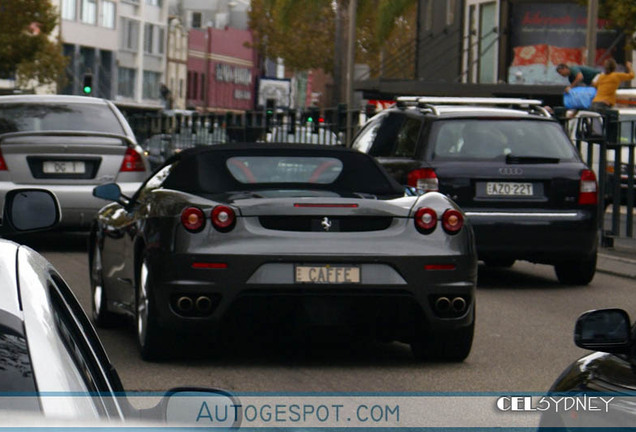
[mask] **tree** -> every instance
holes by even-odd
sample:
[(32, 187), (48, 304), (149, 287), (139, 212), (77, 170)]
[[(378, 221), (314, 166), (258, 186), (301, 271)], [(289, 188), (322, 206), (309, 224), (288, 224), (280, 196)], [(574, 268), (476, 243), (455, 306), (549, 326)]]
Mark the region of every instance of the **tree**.
[(633, 0), (601, 0), (599, 4), (599, 17), (609, 20), (612, 26), (622, 30), (625, 34), (625, 50), (630, 52), (634, 47), (634, 41), (633, 37), (636, 30), (636, 2)]
[(62, 53), (61, 42), (53, 35), (58, 23), (58, 12), (49, 0), (13, 0), (0, 2), (0, 76), (6, 77), (15, 76), (19, 86), (25, 86), (30, 80), (34, 80), (43, 85), (57, 83), (63, 75), (67, 60)]
[[(255, 47), (261, 55), (272, 58), (280, 57), (285, 61), (285, 65), (293, 70), (303, 70), (319, 68), (329, 73), (333, 73), (335, 46), (335, 25), (337, 16), (345, 16), (348, 4), (348, 0), (252, 0), (250, 14), (250, 26), (254, 33)], [(410, 19), (414, 20), (417, 0), (359, 0), (356, 19), (357, 24), (356, 61), (367, 63), (377, 62), (382, 48), (389, 45), (396, 36), (394, 30)]]

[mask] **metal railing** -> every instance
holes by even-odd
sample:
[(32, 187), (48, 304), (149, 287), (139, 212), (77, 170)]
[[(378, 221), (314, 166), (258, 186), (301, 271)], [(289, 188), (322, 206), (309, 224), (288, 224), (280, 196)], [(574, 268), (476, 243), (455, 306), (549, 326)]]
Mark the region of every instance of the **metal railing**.
[(634, 238), (634, 165), (636, 142), (636, 116), (623, 115), (619, 108), (601, 112), (581, 111), (572, 117), (565, 117), (565, 111), (557, 111), (557, 116), (588, 166), (594, 170), (597, 176), (601, 200), (599, 208), (599, 228), (601, 232), (601, 242), (603, 246), (612, 246), (616, 238)]

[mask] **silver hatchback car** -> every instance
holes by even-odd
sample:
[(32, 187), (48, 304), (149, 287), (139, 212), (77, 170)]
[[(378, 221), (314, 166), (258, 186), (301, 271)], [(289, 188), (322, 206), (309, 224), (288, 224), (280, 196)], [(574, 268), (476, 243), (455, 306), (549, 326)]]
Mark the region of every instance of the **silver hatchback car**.
[(13, 96), (0, 96), (0, 207), (7, 191), (20, 187), (35, 186), (51, 190), (58, 198), (64, 215), (59, 228), (70, 229), (88, 229), (96, 211), (103, 206), (103, 201), (91, 196), (94, 186), (104, 183), (116, 182), (121, 185), (124, 195), (133, 194), (150, 173), (150, 168), (145, 156), (124, 116), (112, 102), (104, 99), (79, 96), (47, 95), (17, 95)]

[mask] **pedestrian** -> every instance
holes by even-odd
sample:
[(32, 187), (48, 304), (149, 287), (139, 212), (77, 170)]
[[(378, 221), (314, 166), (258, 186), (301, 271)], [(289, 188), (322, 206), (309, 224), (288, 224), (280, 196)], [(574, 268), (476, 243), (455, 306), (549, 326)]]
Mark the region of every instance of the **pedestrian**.
[(556, 70), (561, 76), (568, 78), (570, 85), (565, 88), (565, 92), (568, 93), (572, 87), (581, 86), (591, 86), (594, 78), (598, 75), (600, 71), (594, 68), (586, 66), (569, 66), (563, 63), (557, 65)]
[(599, 110), (610, 108), (616, 104), (616, 91), (622, 81), (631, 81), (635, 76), (631, 62), (625, 62), (627, 72), (616, 72), (617, 65), (614, 59), (609, 58), (604, 62), (604, 72), (598, 75), (592, 84), (597, 88), (597, 92), (592, 102), (592, 109)]

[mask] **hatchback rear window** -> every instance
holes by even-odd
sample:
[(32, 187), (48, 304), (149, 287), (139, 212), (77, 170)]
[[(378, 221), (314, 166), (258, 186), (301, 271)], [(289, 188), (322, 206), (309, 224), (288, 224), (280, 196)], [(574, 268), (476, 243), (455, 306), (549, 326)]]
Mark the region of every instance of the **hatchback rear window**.
[(125, 131), (117, 118), (107, 105), (82, 103), (33, 103), (9, 103), (0, 105), (0, 133), (21, 132), (72, 131), (86, 131), (117, 134), (124, 135)]
[(501, 119), (463, 119), (457, 120), (436, 122), (431, 133), (430, 141), (432, 150), (432, 158), (436, 160), (475, 159), (481, 160), (504, 159), (508, 156), (538, 158), (551, 158), (563, 161), (572, 161), (577, 160), (575, 149), (562, 129), (557, 123), (527, 120)]

